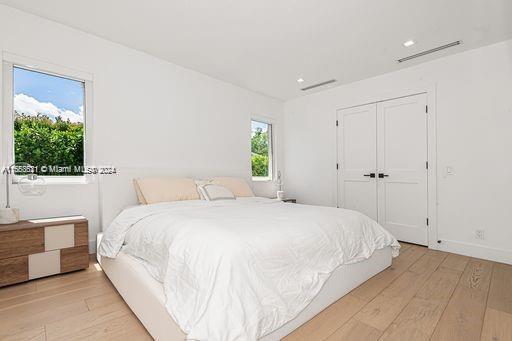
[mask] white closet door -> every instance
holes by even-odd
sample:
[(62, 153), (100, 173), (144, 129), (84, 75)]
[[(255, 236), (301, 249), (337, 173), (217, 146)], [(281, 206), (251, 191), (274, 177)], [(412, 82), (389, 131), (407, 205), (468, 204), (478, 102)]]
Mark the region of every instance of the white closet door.
[(355, 210), (365, 214), (375, 220), (377, 220), (377, 191), (376, 178), (368, 176), (376, 173), (376, 104), (371, 104), (338, 111), (338, 205), (343, 208)]
[(426, 167), (427, 155), (427, 134), (426, 93), (408, 97), (381, 102), (377, 103), (377, 133), (378, 197), (378, 222), (395, 236), (399, 240), (425, 245), (428, 245), (427, 224), (427, 171)]

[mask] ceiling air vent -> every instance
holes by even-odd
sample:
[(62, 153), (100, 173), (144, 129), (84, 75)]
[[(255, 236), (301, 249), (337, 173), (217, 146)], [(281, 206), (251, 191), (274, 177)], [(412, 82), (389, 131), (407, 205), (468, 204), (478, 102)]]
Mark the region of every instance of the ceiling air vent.
[(306, 91), (311, 89), (319, 87), (336, 82), (335, 78), (330, 80), (326, 81), (312, 85), (306, 87), (301, 89), (302, 91)]
[(427, 55), (436, 52), (452, 47), (462, 44), (462, 41), (458, 40), (459, 41), (452, 42), (429, 50), (423, 51), (413, 55), (402, 58), (397, 60), (398, 63), (400, 63), (413, 59)]

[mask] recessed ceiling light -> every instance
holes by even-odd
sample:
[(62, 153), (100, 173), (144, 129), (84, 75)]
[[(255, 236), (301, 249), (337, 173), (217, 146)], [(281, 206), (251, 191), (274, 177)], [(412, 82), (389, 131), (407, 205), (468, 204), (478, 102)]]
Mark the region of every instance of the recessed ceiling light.
[(304, 79), (300, 78), (298, 79), (297, 80), (298, 83), (303, 83), (304, 81)]
[(410, 40), (407, 41), (402, 44), (406, 47), (409, 47), (414, 45), (416, 43), (414, 42), (416, 41)]

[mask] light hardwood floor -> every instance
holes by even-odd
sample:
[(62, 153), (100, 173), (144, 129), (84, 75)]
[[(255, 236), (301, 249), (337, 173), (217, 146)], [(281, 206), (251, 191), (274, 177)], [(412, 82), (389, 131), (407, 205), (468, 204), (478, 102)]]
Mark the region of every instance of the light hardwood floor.
[[(310, 321), (286, 337), (284, 341), (301, 340), (448, 340), (471, 340), (512, 341), (512, 266), (431, 250), (414, 245), (404, 244), (399, 257), (394, 259), (392, 266), (364, 283), (350, 293), (327, 308)], [(150, 336), (121, 298), (96, 263), (91, 259), (91, 266), (86, 270), (37, 280), (0, 289), (0, 340), (151, 340)]]

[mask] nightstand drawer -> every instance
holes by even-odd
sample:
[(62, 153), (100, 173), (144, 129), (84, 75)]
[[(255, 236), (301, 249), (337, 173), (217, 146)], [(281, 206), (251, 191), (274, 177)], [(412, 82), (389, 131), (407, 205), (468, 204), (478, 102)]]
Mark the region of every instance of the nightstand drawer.
[(66, 224), (63, 225), (48, 226), (44, 228), (45, 240), (45, 251), (57, 250), (58, 249), (67, 248), (75, 246), (75, 235), (74, 237), (75, 229), (74, 224)]
[(77, 223), (79, 224), (75, 224), (74, 235), (74, 246), (81, 246), (88, 245), (88, 224), (86, 223)]
[(12, 258), (0, 259), (0, 286), (3, 286), (17, 283), (29, 280), (28, 273), (28, 256), (21, 256)]
[(83, 269), (88, 267), (89, 261), (88, 246), (84, 245), (71, 248), (61, 249), (60, 252), (60, 270), (62, 273), (76, 270)]
[(16, 257), (45, 251), (44, 242), (44, 229), (38, 228), (29, 228), (25, 229), (4, 231), (0, 231), (0, 259)]
[(31, 254), (28, 256), (29, 272), (29, 279), (34, 279), (60, 273), (60, 250), (54, 250), (35, 254)]

